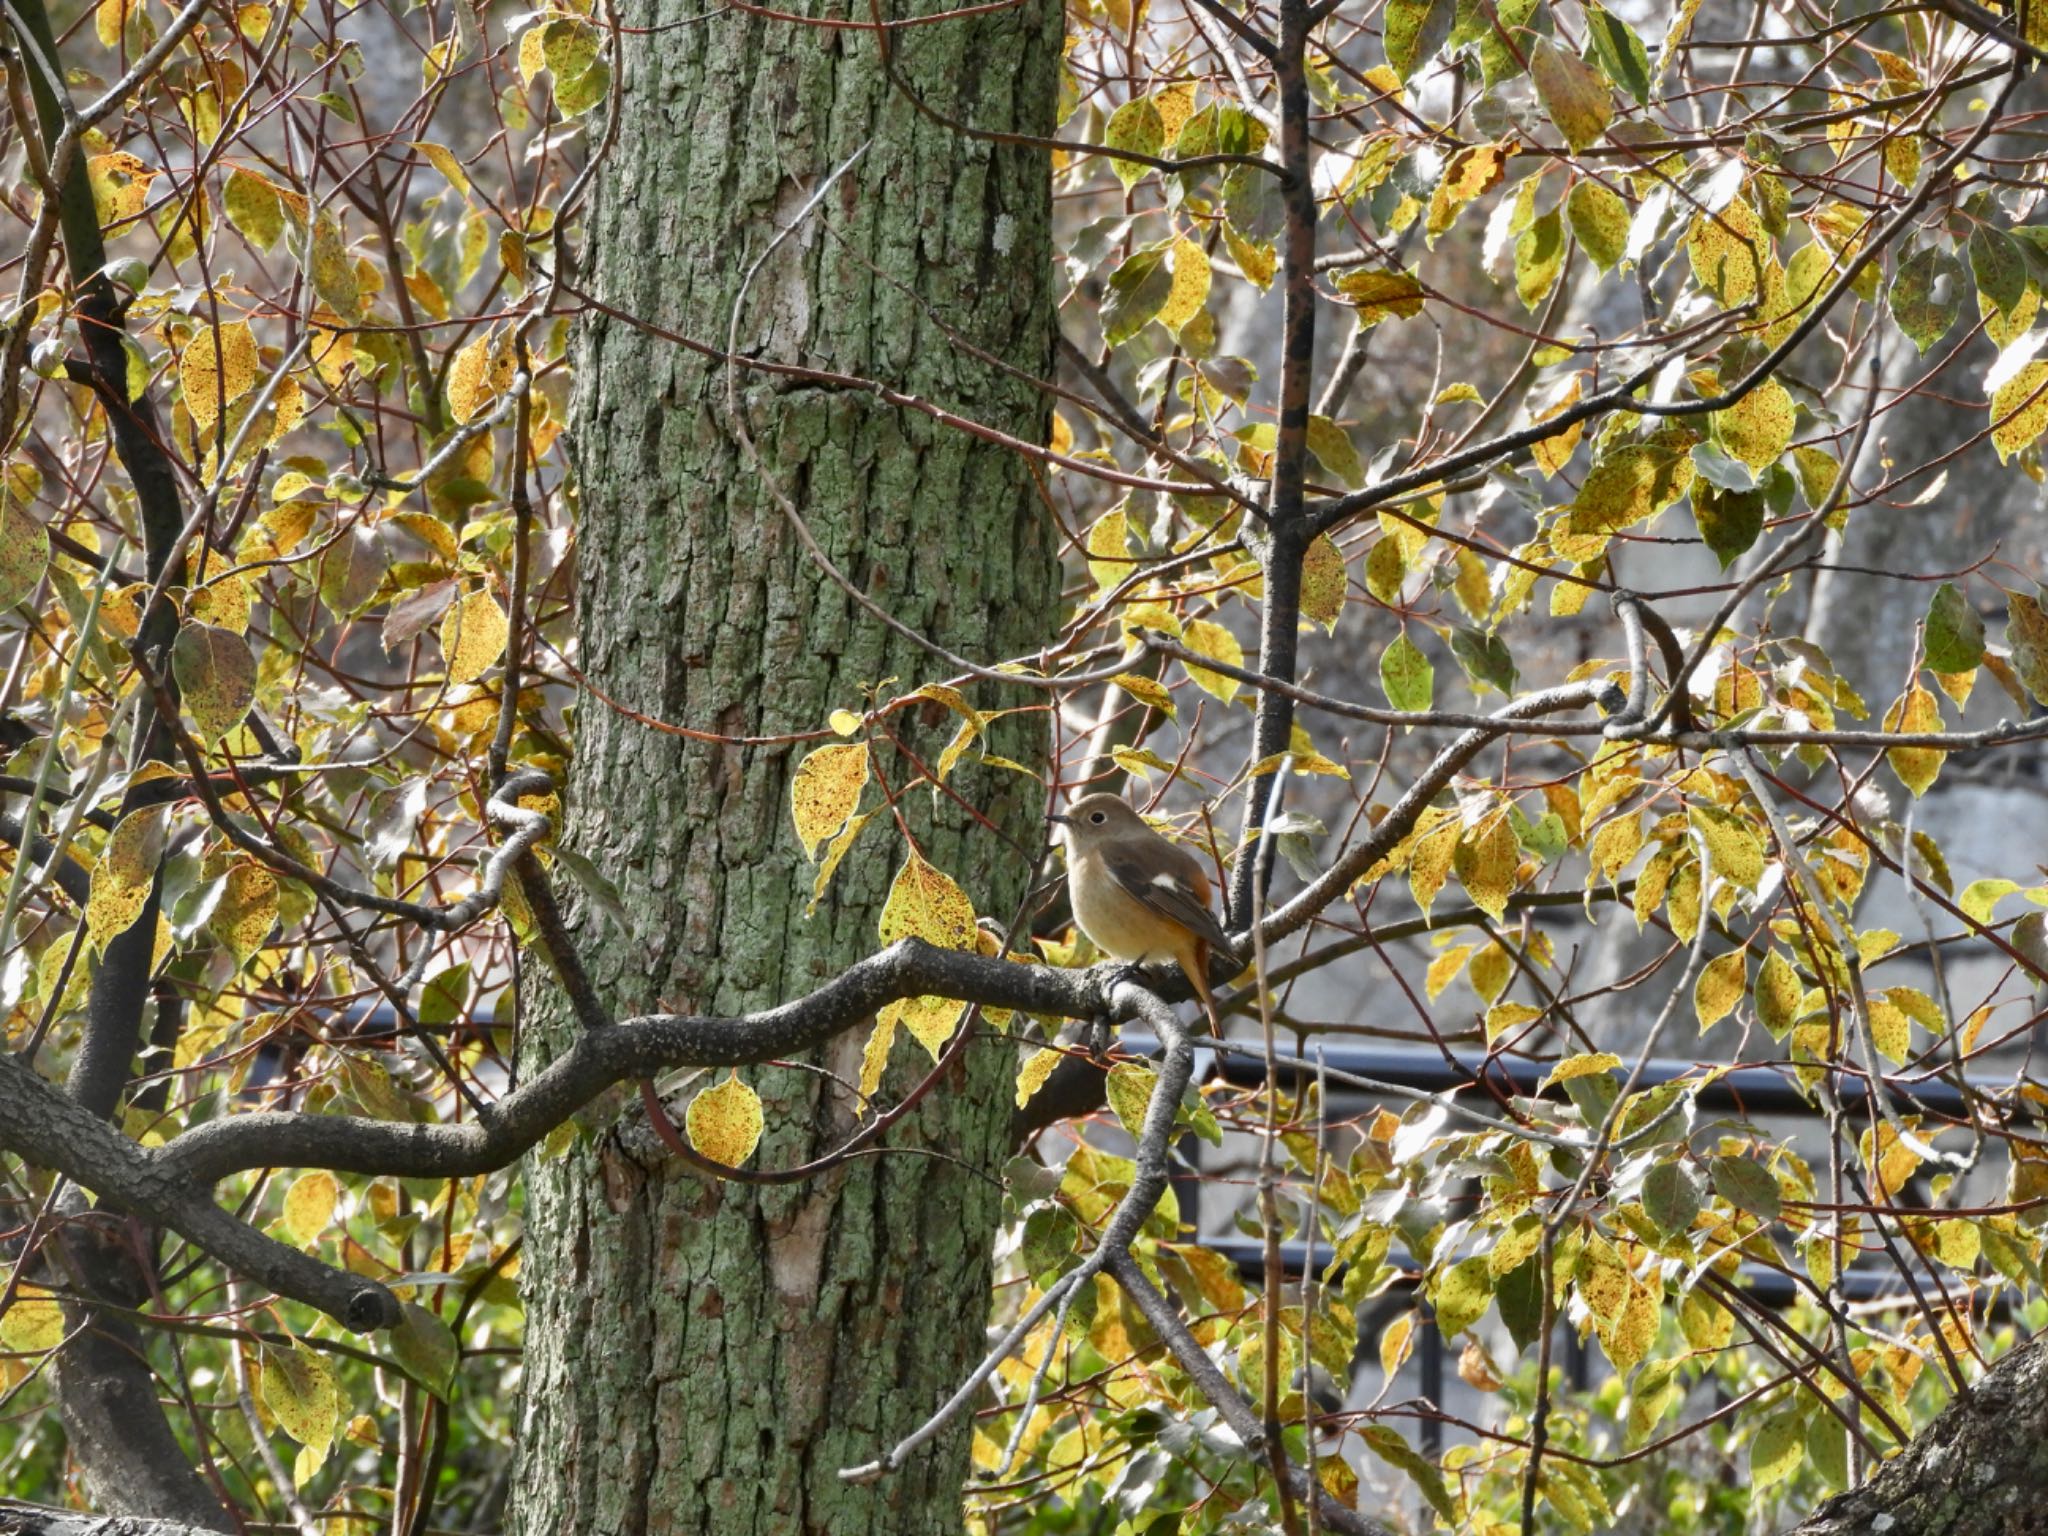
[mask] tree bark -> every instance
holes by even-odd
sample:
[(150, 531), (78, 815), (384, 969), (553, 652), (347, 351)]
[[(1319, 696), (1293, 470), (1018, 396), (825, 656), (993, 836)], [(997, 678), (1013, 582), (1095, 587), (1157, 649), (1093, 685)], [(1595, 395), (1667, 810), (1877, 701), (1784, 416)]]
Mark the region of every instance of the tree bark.
[(2016, 1348), (1975, 1384), (1969, 1397), (1955, 1400), (1899, 1454), (1883, 1464), (1863, 1485), (1825, 1503), (1788, 1536), (2037, 1536), (2048, 1531), (2048, 1349), (2038, 1339)]
[[(925, 1417), (982, 1351), (1016, 1053), (990, 1039), (884, 1138), (887, 1149), (797, 1186), (762, 1189), (706, 1181), (628, 1135), (604, 1134), (529, 1166), (526, 1359), (514, 1530), (922, 1536), (959, 1530), (967, 1438), (960, 1425), (875, 1488), (844, 1486), (837, 1469), (869, 1460)], [(888, 83), (873, 35), (725, 15), (628, 37), (622, 127), (592, 229), (593, 289), (605, 305), (723, 348), (743, 273), (833, 171), (866, 150), (752, 280), (736, 334), (740, 354), (878, 378), (1034, 442), (1049, 420), (1043, 394), (962, 352), (938, 324), (1041, 378), (1051, 365), (1049, 183), (1042, 151), (992, 145), (937, 125)], [(617, 319), (591, 315), (582, 334), (575, 436), (583, 475), (578, 557), (582, 664), (606, 695), (663, 719), (734, 736), (817, 730), (830, 711), (944, 676), (945, 666), (867, 617), (804, 552), (731, 428), (722, 366)], [(597, 983), (620, 1014), (658, 1005), (731, 1012), (803, 993), (878, 944), (877, 917), (904, 846), (886, 813), (868, 827), (815, 916), (805, 916), (814, 874), (790, 830), (789, 777), (813, 744), (748, 748), (659, 734), (586, 698), (580, 705), (567, 837), (618, 884), (633, 933), (585, 909), (576, 925)], [(748, 372), (737, 381), (750, 437), (836, 563), (897, 617), (946, 646), (991, 660), (1037, 648), (1057, 621), (1056, 531), (1025, 465), (1011, 454), (854, 391)], [(1059, 8), (1035, 5), (894, 33), (898, 70), (937, 111), (984, 129), (1050, 131)], [(1041, 837), (1042, 788), (1027, 775), (968, 763), (949, 782), (999, 833), (923, 789), (900, 805), (927, 858), (960, 879), (980, 912), (1011, 921)], [(838, 1144), (850, 1125), (847, 1093), (812, 1069), (753, 1070), (768, 1122), (754, 1166), (787, 1167)], [(1044, 715), (1026, 712), (991, 727), (990, 750), (1036, 767), (1045, 760)], [(959, 721), (936, 704), (888, 722), (930, 764)], [(529, 1068), (567, 1038), (567, 1008), (547, 1001), (529, 1017)], [(859, 1031), (818, 1061), (844, 1081), (859, 1077)], [(930, 1063), (902, 1038), (884, 1100)], [(979, 685), (982, 709), (1037, 702)], [(884, 742), (875, 753), (894, 786), (909, 774)], [(654, 28), (663, 9), (642, 0), (625, 20)]]

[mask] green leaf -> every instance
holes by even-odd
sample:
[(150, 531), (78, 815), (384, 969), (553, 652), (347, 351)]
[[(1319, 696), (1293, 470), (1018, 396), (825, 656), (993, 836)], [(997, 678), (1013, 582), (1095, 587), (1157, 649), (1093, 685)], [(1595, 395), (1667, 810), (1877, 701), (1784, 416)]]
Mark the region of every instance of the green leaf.
[(1346, 431), (1325, 415), (1311, 415), (1307, 431), (1307, 445), (1318, 462), (1348, 488), (1355, 489), (1365, 484), (1365, 470), (1356, 448)]
[(1493, 1298), (1493, 1278), (1487, 1258), (1482, 1255), (1462, 1260), (1439, 1276), (1433, 1298), (1439, 1331), (1447, 1339), (1455, 1337), (1483, 1317)]
[(1434, 668), (1428, 659), (1404, 632), (1382, 653), (1379, 664), (1381, 685), (1390, 705), (1399, 710), (1417, 712), (1429, 710), (1433, 701)]
[(1119, 345), (1133, 336), (1160, 311), (1172, 291), (1172, 275), (1166, 263), (1164, 251), (1140, 251), (1120, 265), (1110, 278), (1108, 295), (1101, 309), (1106, 342), (1111, 346)]
[(1647, 105), (1650, 98), (1652, 80), (1647, 52), (1640, 38), (1628, 23), (1595, 4), (1588, 4), (1585, 11), (1588, 35), (1594, 58), (1609, 80), (1616, 86), (1626, 91), (1640, 104)]
[(1701, 1208), (1702, 1194), (1697, 1177), (1685, 1164), (1676, 1161), (1658, 1164), (1645, 1178), (1641, 1194), (1645, 1212), (1661, 1231), (1673, 1234), (1684, 1232), (1689, 1228)]
[(1491, 686), (1509, 697), (1513, 694), (1519, 674), (1506, 644), (1497, 633), (1485, 633), (1460, 625), (1453, 625), (1450, 631), (1450, 642), (1453, 655), (1477, 691)]
[(2009, 648), (2012, 669), (2037, 702), (2048, 705), (2048, 615), (2037, 598), (2018, 592), (2007, 592), (2008, 619), (2006, 641)]
[(1383, 13), (1383, 39), (1387, 61), (1404, 84), (1419, 67), (1431, 60), (1447, 41), (1456, 17), (1456, 0), (1389, 0)]
[(1579, 58), (1545, 41), (1539, 41), (1530, 52), (1530, 71), (1544, 108), (1573, 151), (1582, 151), (1601, 140), (1613, 115), (1611, 90), (1605, 78)]
[(1410, 1448), (1398, 1429), (1386, 1424), (1369, 1424), (1360, 1431), (1361, 1437), (1369, 1449), (1382, 1460), (1401, 1471), (1413, 1480), (1445, 1524), (1456, 1526), (1457, 1512), (1439, 1467)]
[(1754, 545), (1764, 526), (1766, 499), (1762, 490), (1730, 491), (1709, 484), (1695, 485), (1692, 497), (1693, 512), (1703, 543), (1716, 556), (1723, 571)]
[(266, 251), (272, 248), (285, 232), (285, 217), (281, 201), (273, 184), (261, 176), (243, 169), (236, 169), (229, 176), (223, 195), (224, 210), (233, 227), (259, 249)]
[(1930, 600), (1925, 620), (1925, 661), (1933, 671), (1950, 674), (1966, 672), (1980, 665), (1984, 657), (1985, 626), (1981, 617), (1954, 583), (1943, 582)]
[(2000, 314), (2010, 315), (2024, 298), (2028, 282), (2025, 257), (2022, 248), (2009, 234), (1980, 223), (1968, 239), (1967, 249), (1971, 268), (1979, 295)]
[(1805, 1458), (1805, 1437), (1803, 1416), (1796, 1411), (1787, 1410), (1774, 1415), (1761, 1426), (1751, 1446), (1749, 1465), (1752, 1494), (1760, 1494), (1774, 1485), (1795, 1475)]
[[(1156, 157), (1160, 156), (1164, 143), (1165, 125), (1157, 106), (1149, 96), (1124, 103), (1112, 114), (1105, 128), (1104, 141), (1108, 148)], [(1148, 174), (1150, 166), (1120, 157), (1111, 158), (1112, 169), (1127, 188)]]
[(1718, 1156), (1711, 1161), (1710, 1168), (1713, 1184), (1718, 1193), (1736, 1207), (1767, 1220), (1775, 1220), (1782, 1212), (1782, 1201), (1776, 1179), (1765, 1165), (1750, 1159), (1731, 1156)]
[(452, 1385), (458, 1360), (457, 1343), (446, 1322), (434, 1313), (415, 1303), (408, 1302), (403, 1305), (401, 1323), (387, 1337), (393, 1355), (406, 1372), (436, 1396), (445, 1400)]
[(1538, 8), (1539, 0), (1494, 0), (1490, 7), (1474, 7), (1480, 17), (1477, 39), (1482, 85), (1489, 89), (1522, 73), (1529, 43), (1528, 22)]
[(1620, 261), (1625, 251), (1631, 218), (1627, 205), (1619, 195), (1597, 181), (1582, 180), (1575, 184), (1567, 198), (1566, 209), (1572, 230), (1580, 245), (1601, 271), (1610, 270)]
[(186, 712), (192, 716), (195, 735), (205, 742), (215, 741), (239, 724), (255, 698), (256, 663), (244, 636), (200, 623), (181, 626), (172, 648), (172, 668)]
[(1561, 271), (1565, 249), (1563, 216), (1558, 209), (1536, 217), (1518, 237), (1515, 249), (1515, 281), (1517, 294), (1527, 310), (1534, 311), (1555, 285)]
[(1888, 298), (1895, 321), (1922, 354), (1947, 333), (1960, 313), (1963, 284), (1963, 267), (1954, 255), (1927, 246), (1910, 253), (1900, 261)]

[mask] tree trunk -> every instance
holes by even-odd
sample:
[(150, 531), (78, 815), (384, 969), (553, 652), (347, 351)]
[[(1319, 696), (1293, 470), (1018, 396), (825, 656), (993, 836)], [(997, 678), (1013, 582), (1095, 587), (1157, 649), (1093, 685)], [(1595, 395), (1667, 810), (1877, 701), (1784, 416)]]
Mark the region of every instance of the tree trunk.
[[(663, 1531), (902, 1536), (958, 1531), (968, 1441), (959, 1425), (873, 1489), (844, 1486), (837, 1469), (869, 1460), (927, 1416), (983, 1349), (1015, 1051), (990, 1038), (868, 1155), (801, 1185), (764, 1189), (709, 1181), (616, 1132), (529, 1166), (526, 1362), (513, 1528), (530, 1533)], [(994, 146), (933, 123), (886, 80), (873, 35), (727, 15), (628, 37), (622, 130), (600, 185), (591, 285), (604, 304), (723, 349), (742, 275), (834, 170), (866, 150), (754, 277), (736, 333), (742, 356), (877, 378), (1034, 442), (1049, 421), (1043, 394), (962, 352), (940, 326), (1040, 377), (1051, 369), (1049, 182), (1042, 151)], [(609, 697), (664, 720), (735, 736), (811, 731), (880, 684), (885, 697), (946, 673), (945, 665), (871, 620), (805, 553), (730, 427), (723, 367), (620, 319), (591, 315), (582, 334), (575, 436), (582, 470), (578, 561), (582, 665)], [(620, 1014), (659, 1005), (731, 1013), (801, 994), (878, 944), (877, 917), (904, 845), (886, 813), (870, 824), (814, 917), (805, 917), (814, 875), (790, 828), (789, 777), (814, 745), (722, 746), (655, 732), (587, 696), (580, 702), (567, 836), (623, 893), (632, 934), (586, 907), (576, 925), (599, 987)], [(897, 617), (945, 646), (991, 660), (1037, 648), (1057, 623), (1056, 531), (1023, 461), (860, 391), (750, 372), (737, 381), (751, 439), (835, 562)], [(984, 129), (1049, 132), (1060, 10), (1032, 5), (894, 33), (899, 71), (936, 111)], [(1033, 778), (968, 762), (949, 781), (1001, 834), (923, 789), (900, 806), (927, 857), (960, 879), (979, 911), (1009, 922), (1030, 878), (1044, 794)], [(851, 1123), (847, 1091), (812, 1069), (750, 1071), (768, 1125), (753, 1167), (785, 1168), (839, 1144)], [(1046, 755), (1045, 717), (1034, 711), (992, 726), (989, 750), (1037, 767)], [(888, 722), (930, 764), (959, 722), (935, 704)], [(529, 1030), (529, 1066), (564, 1038), (566, 1009), (543, 1003)], [(884, 1101), (930, 1064), (900, 1038)], [(858, 1034), (820, 1062), (844, 1082), (859, 1077)], [(910, 771), (886, 742), (875, 751), (894, 788)], [(983, 709), (1039, 702), (978, 685)], [(628, 24), (671, 19), (642, 0)]]
[(1788, 1536), (2040, 1536), (2048, 1531), (2048, 1368), (2048, 1350), (2037, 1339), (2014, 1350), (1974, 1385), (1970, 1396), (1952, 1403), (1897, 1455), (1878, 1468), (1865, 1484), (1827, 1502)]

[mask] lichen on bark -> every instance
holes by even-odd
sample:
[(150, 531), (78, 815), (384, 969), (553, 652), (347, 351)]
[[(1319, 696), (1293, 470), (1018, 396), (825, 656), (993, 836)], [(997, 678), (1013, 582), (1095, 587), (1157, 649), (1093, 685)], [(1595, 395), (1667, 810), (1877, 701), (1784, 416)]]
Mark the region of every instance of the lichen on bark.
[[(608, 1134), (529, 1165), (526, 1358), (513, 1515), (516, 1530), (934, 1536), (959, 1530), (966, 1431), (957, 1429), (877, 1488), (848, 1488), (836, 1476), (914, 1426), (982, 1349), (1014, 1052), (991, 1039), (886, 1137), (886, 1149), (803, 1185), (761, 1190), (710, 1182)], [(590, 233), (594, 291), (607, 306), (723, 347), (741, 274), (832, 170), (867, 149), (753, 280), (737, 331), (741, 354), (883, 380), (1029, 440), (1044, 440), (1045, 396), (953, 346), (941, 324), (1033, 375), (1051, 369), (1049, 181), (1041, 154), (960, 136), (925, 117), (884, 78), (873, 37), (728, 14), (628, 37), (623, 118)], [(734, 736), (811, 730), (879, 684), (897, 691), (943, 674), (933, 659), (865, 616), (804, 553), (731, 431), (723, 367), (614, 317), (583, 320), (574, 437), (581, 469), (578, 547), (581, 663), (606, 694), (656, 717)], [(876, 921), (903, 843), (880, 817), (807, 919), (812, 876), (788, 821), (788, 780), (806, 747), (713, 745), (649, 730), (587, 698), (579, 705), (566, 837), (615, 881), (634, 920), (629, 934), (588, 909), (576, 921), (597, 982), (619, 1014), (663, 1005), (725, 1014), (799, 995), (878, 944)], [(992, 660), (1037, 648), (1057, 621), (1056, 537), (1026, 467), (1015, 456), (853, 391), (746, 373), (737, 381), (750, 436), (835, 562), (898, 617), (948, 647)], [(1049, 131), (1059, 8), (1031, 5), (897, 34), (899, 70), (943, 114), (990, 129)], [(1008, 921), (1028, 882), (1043, 792), (1030, 777), (967, 763), (950, 782), (1001, 834), (922, 790), (902, 803), (925, 855), (960, 878), (980, 911)], [(749, 1073), (767, 1108), (759, 1166), (793, 1165), (844, 1139), (846, 1096), (814, 1071), (771, 1067)], [(993, 726), (990, 750), (1033, 766), (1045, 758), (1044, 715), (1031, 712)], [(955, 724), (938, 705), (891, 719), (931, 763)], [(570, 1026), (556, 1002), (529, 1010), (528, 1061), (543, 1060)], [(857, 1036), (822, 1061), (843, 1080), (858, 1076)], [(905, 1039), (889, 1086), (900, 1092), (922, 1052)], [(644, 0), (624, 17), (630, 27), (667, 20)], [(980, 688), (983, 708), (1026, 703)]]

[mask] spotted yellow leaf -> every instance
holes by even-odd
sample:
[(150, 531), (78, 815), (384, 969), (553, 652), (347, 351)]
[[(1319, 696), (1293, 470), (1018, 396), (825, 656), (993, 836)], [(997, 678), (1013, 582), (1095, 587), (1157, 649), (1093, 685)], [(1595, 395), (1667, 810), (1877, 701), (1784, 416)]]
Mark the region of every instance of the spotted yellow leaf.
[(102, 951), (110, 940), (127, 931), (140, 915), (147, 900), (165, 843), (166, 813), (160, 806), (133, 811), (116, 826), (93, 869), (85, 915), (89, 941), (94, 951)]
[(797, 834), (809, 860), (817, 861), (819, 845), (843, 829), (855, 810), (869, 776), (869, 747), (864, 743), (827, 745), (810, 753), (799, 766), (791, 781), (791, 806)]
[(503, 610), (489, 592), (480, 590), (469, 594), (451, 606), (441, 623), (440, 640), (450, 683), (474, 683), (502, 657), (509, 634), (509, 623)]
[(686, 1129), (691, 1146), (703, 1156), (730, 1167), (738, 1167), (752, 1155), (758, 1143), (764, 1124), (761, 1102), (757, 1093), (734, 1072), (727, 1080), (699, 1093), (690, 1103), (686, 1116)]
[(294, 1241), (302, 1247), (311, 1247), (326, 1231), (333, 1219), (341, 1188), (333, 1174), (319, 1169), (300, 1176), (288, 1188), (285, 1195), (282, 1216), (284, 1227)]
[(254, 387), (261, 371), (261, 357), (254, 336), (246, 322), (236, 321), (200, 330), (180, 355), (179, 368), (183, 402), (197, 429), (208, 431), (219, 419), (223, 407), (233, 404)]

